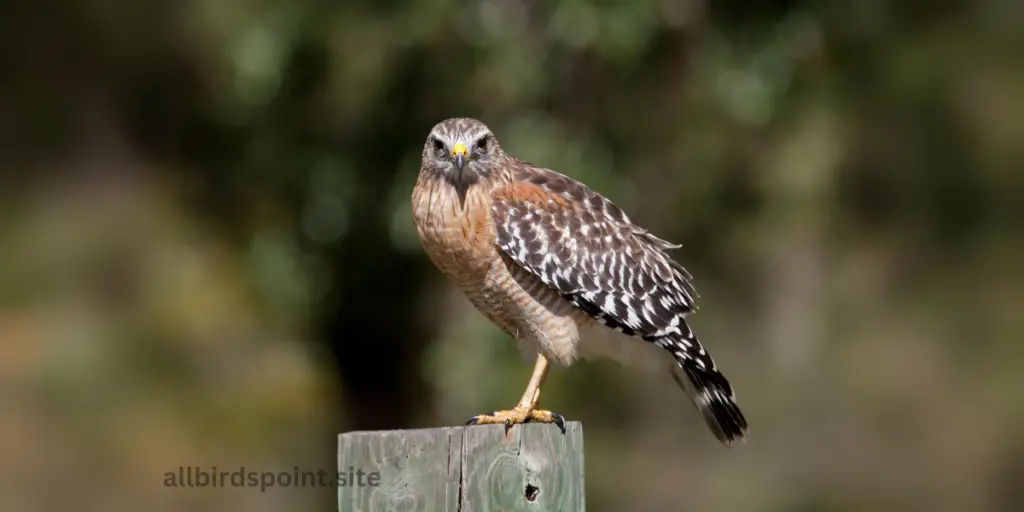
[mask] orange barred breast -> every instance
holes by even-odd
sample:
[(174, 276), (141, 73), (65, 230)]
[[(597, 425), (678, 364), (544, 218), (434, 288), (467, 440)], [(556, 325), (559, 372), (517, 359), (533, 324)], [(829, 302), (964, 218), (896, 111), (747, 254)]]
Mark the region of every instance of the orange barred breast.
[(443, 181), (422, 178), (414, 190), (412, 201), (414, 219), (420, 240), (431, 261), (450, 279), (457, 284), (476, 308), (504, 331), (520, 342), (521, 349), (527, 353), (541, 353), (556, 363), (569, 364), (576, 359), (580, 328), (591, 321), (589, 317), (537, 278), (505, 256), (495, 244), (496, 234), (491, 218), (490, 199), (494, 187), (481, 184), (472, 185), (466, 193), (464, 206), (460, 206), (454, 187)]

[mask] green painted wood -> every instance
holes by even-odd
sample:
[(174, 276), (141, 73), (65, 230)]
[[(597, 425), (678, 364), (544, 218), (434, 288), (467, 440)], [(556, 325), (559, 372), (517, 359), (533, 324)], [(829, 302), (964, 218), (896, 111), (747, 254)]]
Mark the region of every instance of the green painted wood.
[(504, 511), (542, 511), (561, 512), (585, 510), (584, 493), (584, 458), (582, 428), (579, 422), (570, 422), (564, 435), (552, 425), (529, 424), (511, 429), (507, 438), (502, 427), (465, 429), (462, 451), (462, 512), (475, 511), (485, 512)]
[(459, 428), (367, 432), (354, 432), (341, 435), (339, 441), (338, 470), (343, 476), (360, 470), (367, 475), (376, 474), (377, 486), (368, 481), (344, 482), (351, 485), (339, 485), (339, 508), (340, 512), (417, 511), (440, 511), (457, 510), (461, 451), (464, 432)]
[(535, 511), (571, 512), (585, 510), (584, 491), (584, 463), (582, 425), (577, 422), (569, 422), (564, 436), (555, 425), (536, 424), (516, 425), (505, 435), (503, 426), (496, 425), (396, 431), (352, 432), (339, 436), (338, 467), (344, 480), (339, 487), (339, 510), (343, 512), (418, 511), (456, 512)]

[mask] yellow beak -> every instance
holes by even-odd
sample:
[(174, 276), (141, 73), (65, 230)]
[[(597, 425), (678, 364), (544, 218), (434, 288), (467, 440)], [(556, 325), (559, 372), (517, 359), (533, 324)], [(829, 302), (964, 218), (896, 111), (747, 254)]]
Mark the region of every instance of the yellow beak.
[(467, 160), (468, 153), (468, 149), (465, 144), (459, 143), (453, 147), (452, 152), (453, 157), (457, 168), (460, 170), (464, 167)]

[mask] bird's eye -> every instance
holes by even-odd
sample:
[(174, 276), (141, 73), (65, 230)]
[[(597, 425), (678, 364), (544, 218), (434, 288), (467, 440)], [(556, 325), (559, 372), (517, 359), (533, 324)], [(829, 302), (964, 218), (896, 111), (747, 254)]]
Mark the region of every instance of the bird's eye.
[(476, 144), (477, 148), (483, 151), (487, 150), (488, 137), (484, 136), (478, 140)]
[(439, 152), (444, 150), (444, 144), (441, 140), (437, 138), (433, 138), (433, 146), (435, 150)]

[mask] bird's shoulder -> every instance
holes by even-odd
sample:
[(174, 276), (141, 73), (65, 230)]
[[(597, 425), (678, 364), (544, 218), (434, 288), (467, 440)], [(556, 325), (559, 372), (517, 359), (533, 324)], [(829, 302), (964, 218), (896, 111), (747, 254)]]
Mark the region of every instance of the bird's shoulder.
[(587, 212), (617, 223), (632, 224), (632, 222), (622, 209), (617, 206), (609, 199), (580, 181), (550, 169), (508, 156), (508, 166), (511, 180), (504, 186), (493, 191), (492, 196), (505, 201), (544, 202), (564, 208), (569, 208)]
[(655, 236), (645, 228), (633, 222), (627, 214), (611, 200), (582, 182), (550, 169), (508, 156), (507, 166), (511, 180), (503, 186), (492, 190), (492, 207), (500, 217), (507, 217), (502, 210), (529, 205), (535, 208), (535, 212), (541, 215), (555, 213), (587, 221), (618, 226), (621, 230), (632, 234), (661, 250), (678, 248), (679, 246)]

